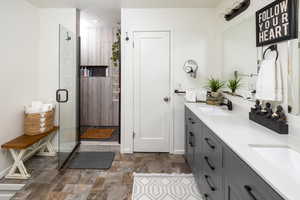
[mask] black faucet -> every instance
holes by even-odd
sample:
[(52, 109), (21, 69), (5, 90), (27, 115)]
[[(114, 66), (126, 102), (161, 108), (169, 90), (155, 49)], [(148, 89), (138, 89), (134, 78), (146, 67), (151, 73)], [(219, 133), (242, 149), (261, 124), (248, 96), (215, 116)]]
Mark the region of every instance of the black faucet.
[(233, 109), (233, 105), (231, 101), (229, 99), (225, 98), (224, 97), (224, 102), (219, 105), (223, 106), (227, 106), (228, 110), (232, 111)]

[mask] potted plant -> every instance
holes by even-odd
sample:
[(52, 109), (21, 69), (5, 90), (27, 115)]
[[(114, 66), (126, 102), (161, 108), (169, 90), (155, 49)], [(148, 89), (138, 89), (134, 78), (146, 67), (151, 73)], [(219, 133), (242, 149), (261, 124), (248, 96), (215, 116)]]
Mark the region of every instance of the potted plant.
[(120, 65), (121, 61), (121, 31), (119, 28), (116, 34), (116, 40), (112, 45), (112, 56), (111, 58), (113, 66), (118, 67)]
[(220, 96), (221, 94), (219, 92), (220, 89), (224, 87), (225, 84), (226, 83), (218, 79), (212, 78), (211, 77), (208, 81), (206, 88), (210, 90), (211, 94), (212, 97), (216, 97), (216, 98)]
[(231, 90), (232, 94), (236, 94), (235, 93), (238, 88), (240, 88), (241, 84), (240, 81), (241, 83), (241, 79), (239, 78), (234, 78), (236, 79), (228, 80), (227, 87)]

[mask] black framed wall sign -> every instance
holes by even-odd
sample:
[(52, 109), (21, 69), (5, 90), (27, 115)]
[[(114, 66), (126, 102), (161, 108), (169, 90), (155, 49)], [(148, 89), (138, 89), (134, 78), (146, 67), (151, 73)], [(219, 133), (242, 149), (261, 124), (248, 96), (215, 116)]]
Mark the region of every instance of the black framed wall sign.
[(256, 43), (257, 47), (266, 45), (287, 40), (298, 38), (298, 0), (275, 0), (274, 2), (261, 9), (256, 12)]

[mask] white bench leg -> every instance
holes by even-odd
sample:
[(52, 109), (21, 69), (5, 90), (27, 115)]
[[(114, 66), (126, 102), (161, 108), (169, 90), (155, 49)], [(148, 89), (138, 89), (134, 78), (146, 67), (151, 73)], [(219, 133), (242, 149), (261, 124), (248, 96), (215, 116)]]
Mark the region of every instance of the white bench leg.
[(44, 148), (43, 146), (37, 155), (42, 156), (56, 156), (56, 152), (52, 143), (52, 139), (54, 138), (54, 135), (50, 136), (49, 136), (41, 143), (44, 143)]
[(30, 173), (29, 175), (23, 163), (23, 160), (22, 160), (25, 155), (26, 150), (25, 149), (18, 151), (13, 149), (9, 149), (10, 152), (14, 160), (14, 163), (9, 172), (6, 176), (6, 178), (11, 179), (26, 179), (30, 178)]
[(42, 156), (56, 156), (56, 152), (53, 145), (51, 141), (52, 139), (53, 138), (49, 137), (46, 142), (46, 143), (45, 147), (42, 148), (37, 155)]

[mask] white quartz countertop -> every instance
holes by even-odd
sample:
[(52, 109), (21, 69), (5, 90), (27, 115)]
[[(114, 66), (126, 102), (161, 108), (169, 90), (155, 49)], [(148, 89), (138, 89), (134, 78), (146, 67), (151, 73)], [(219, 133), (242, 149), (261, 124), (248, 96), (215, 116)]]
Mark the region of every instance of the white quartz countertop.
[[(253, 145), (272, 146), (289, 146), (288, 141), (288, 135), (281, 135), (249, 120), (246, 110), (240, 111), (238, 110), (228, 111), (226, 107), (223, 108), (226, 114), (220, 115), (213, 115), (206, 112), (208, 110), (199, 108), (200, 107), (205, 107), (205, 104), (195, 103), (186, 103), (185, 105), (221, 139), (229, 147), (255, 171), (259, 175), (276, 191), (286, 200), (300, 200), (300, 175), (299, 177), (300, 165), (295, 167), (299, 169), (295, 173), (291, 172), (287, 173), (280, 169), (293, 164), (294, 163), (278, 163), (276, 164), (269, 162), (252, 148)], [(275, 153), (274, 156), (286, 156), (281, 154), (279, 155)]]

